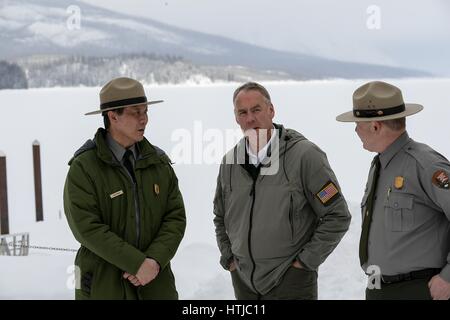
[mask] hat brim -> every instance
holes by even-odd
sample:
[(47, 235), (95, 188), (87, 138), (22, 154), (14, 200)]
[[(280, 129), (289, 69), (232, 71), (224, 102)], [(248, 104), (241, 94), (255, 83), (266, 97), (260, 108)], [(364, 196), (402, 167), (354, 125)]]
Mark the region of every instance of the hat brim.
[(134, 104), (119, 106), (112, 107), (98, 110), (86, 113), (84, 114), (87, 115), (91, 115), (100, 114), (104, 112), (114, 110), (123, 108), (127, 107), (131, 107), (138, 106), (144, 104), (150, 105), (160, 103), (165, 101), (163, 100), (156, 100), (154, 101), (150, 101), (142, 103)]
[(379, 121), (383, 121), (396, 119), (406, 117), (417, 113), (423, 110), (423, 106), (419, 104), (405, 104), (405, 111), (396, 114), (384, 116), (376, 117), (355, 117), (352, 111), (346, 112), (337, 116), (336, 120), (340, 122), (362, 122)]

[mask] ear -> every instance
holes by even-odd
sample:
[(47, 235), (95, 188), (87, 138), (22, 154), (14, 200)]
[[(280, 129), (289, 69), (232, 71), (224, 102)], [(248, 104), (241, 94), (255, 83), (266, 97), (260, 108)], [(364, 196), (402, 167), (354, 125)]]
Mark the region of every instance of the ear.
[(238, 116), (235, 108), (234, 110), (234, 114), (236, 123), (239, 124), (238, 120)]
[(113, 121), (117, 121), (117, 113), (116, 113), (112, 111), (108, 111), (107, 115), (108, 115), (109, 120), (112, 124)]
[(275, 115), (275, 112), (273, 104), (271, 103), (269, 107), (270, 112), (271, 116), (271, 119), (273, 119)]
[(379, 133), (382, 127), (382, 123), (379, 121), (375, 121), (371, 122), (371, 130), (375, 133)]

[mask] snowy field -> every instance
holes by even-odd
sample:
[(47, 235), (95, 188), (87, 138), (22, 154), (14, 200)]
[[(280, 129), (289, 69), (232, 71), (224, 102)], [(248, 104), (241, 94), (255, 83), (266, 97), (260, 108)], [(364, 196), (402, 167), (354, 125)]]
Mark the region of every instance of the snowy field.
[[(165, 103), (150, 107), (146, 136), (151, 142), (165, 150), (172, 158), (185, 201), (188, 223), (186, 234), (173, 261), (173, 268), (181, 299), (234, 299), (230, 276), (218, 264), (219, 254), (215, 241), (212, 208), (212, 203), (220, 158), (232, 142), (225, 133), (238, 128), (233, 116), (232, 94), (237, 84), (219, 85), (175, 86), (152, 86), (146, 88), (149, 99), (164, 99)], [(98, 109), (98, 88), (56, 88), (52, 89), (0, 90), (0, 148), (7, 156), (10, 233), (30, 232), (30, 245), (77, 249), (78, 245), (70, 233), (63, 212), (62, 193), (68, 162), (74, 151), (93, 135), (102, 122), (101, 116), (83, 116), (86, 112)], [(297, 130), (324, 149), (338, 178), (353, 215), (350, 230), (337, 248), (319, 270), (319, 299), (363, 299), (366, 279), (359, 266), (357, 254), (360, 227), (359, 204), (371, 160), (374, 155), (362, 149), (361, 143), (354, 130), (354, 125), (335, 122), (335, 115), (352, 109), (352, 92), (365, 81), (337, 81), (266, 83), (275, 107), (275, 122)], [(31, 249), (28, 257), (0, 257), (0, 299), (73, 299), (71, 268), (75, 253), (49, 250)], [(389, 81), (402, 89), (405, 101), (423, 104), (426, 110), (407, 119), (408, 130), (412, 139), (429, 144), (450, 158), (450, 129), (447, 122), (450, 117), (449, 79), (411, 79)], [(32, 157), (32, 143), (36, 138), (41, 144), (43, 186), (44, 222), (34, 223), (34, 199)], [(190, 152), (179, 153), (182, 143), (191, 145)]]

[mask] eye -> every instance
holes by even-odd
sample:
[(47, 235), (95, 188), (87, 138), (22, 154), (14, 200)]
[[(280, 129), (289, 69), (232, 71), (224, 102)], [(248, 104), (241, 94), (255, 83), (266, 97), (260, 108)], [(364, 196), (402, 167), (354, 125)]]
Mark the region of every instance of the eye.
[(147, 115), (147, 110), (142, 111), (136, 110), (135, 112), (135, 116), (140, 117), (142, 115)]

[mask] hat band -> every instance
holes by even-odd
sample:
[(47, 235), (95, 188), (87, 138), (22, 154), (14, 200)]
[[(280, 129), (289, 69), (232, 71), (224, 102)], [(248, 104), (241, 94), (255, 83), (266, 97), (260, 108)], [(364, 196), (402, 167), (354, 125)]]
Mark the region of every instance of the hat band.
[(384, 109), (366, 110), (358, 109), (354, 109), (353, 112), (354, 116), (360, 118), (371, 118), (375, 117), (386, 116), (395, 114), (400, 113), (405, 111), (405, 104), (403, 104), (398, 106)]
[(120, 106), (124, 106), (136, 104), (145, 103), (147, 102), (147, 100), (146, 96), (141, 96), (143, 97), (130, 98), (126, 99), (118, 100), (102, 103), (100, 107), (102, 109), (110, 108)]

